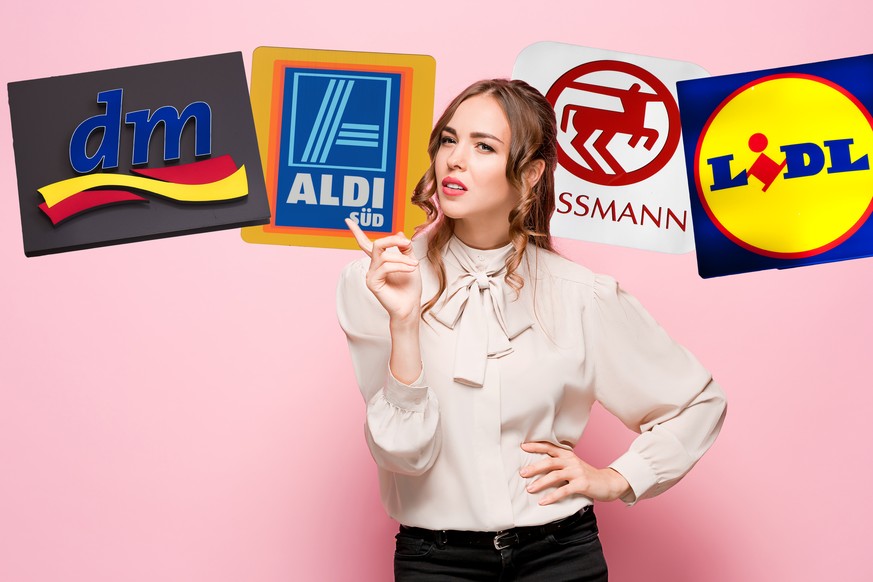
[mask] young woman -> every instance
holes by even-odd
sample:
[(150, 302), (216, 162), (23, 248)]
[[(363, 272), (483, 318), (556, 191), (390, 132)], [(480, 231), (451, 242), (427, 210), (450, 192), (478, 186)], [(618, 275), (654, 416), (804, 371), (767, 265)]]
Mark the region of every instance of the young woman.
[[(522, 81), (492, 80), (475, 83), (454, 99), (435, 126), (429, 144), (431, 166), (416, 188), (412, 200), (426, 211), (427, 219), (412, 242), (401, 233), (370, 242), (354, 222), (348, 224), (366, 255), (343, 271), (338, 290), (338, 317), (348, 339), (357, 380), (367, 404), (365, 435), (379, 472), (383, 505), (400, 526), (395, 553), (396, 580), (606, 580), (607, 571), (592, 509), (593, 502), (620, 499), (629, 505), (662, 492), (683, 477), (714, 441), (725, 415), (725, 399), (718, 385), (690, 353), (670, 339), (646, 311), (611, 278), (596, 274), (557, 255), (552, 248), (548, 222), (555, 207), (553, 177), (556, 161), (556, 127), (553, 109), (541, 94)], [(573, 453), (596, 400), (639, 435), (626, 453), (604, 468), (593, 467)]]

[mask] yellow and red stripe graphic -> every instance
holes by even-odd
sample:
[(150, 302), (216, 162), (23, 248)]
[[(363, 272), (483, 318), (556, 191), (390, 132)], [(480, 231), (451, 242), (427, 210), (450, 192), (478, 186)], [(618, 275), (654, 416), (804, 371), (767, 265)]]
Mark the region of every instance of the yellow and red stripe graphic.
[(248, 184), (245, 165), (237, 169), (230, 155), (224, 155), (212, 159), (169, 167), (132, 170), (139, 176), (112, 174), (93, 174), (71, 178), (46, 185), (38, 190), (46, 202), (38, 206), (55, 225), (83, 212), (102, 206), (127, 202), (149, 202), (146, 198), (127, 190), (130, 189), (147, 192), (180, 202), (191, 203), (205, 203), (231, 200), (248, 195)]

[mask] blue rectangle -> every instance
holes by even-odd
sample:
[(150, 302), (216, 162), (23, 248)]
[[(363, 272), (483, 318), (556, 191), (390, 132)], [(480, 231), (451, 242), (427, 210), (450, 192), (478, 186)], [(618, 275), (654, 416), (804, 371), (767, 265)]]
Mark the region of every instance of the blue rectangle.
[[(704, 194), (697, 189), (695, 175), (696, 155), (698, 144), (711, 117), (727, 98), (750, 83), (762, 78), (779, 74), (815, 76), (837, 85), (856, 98), (858, 103), (869, 113), (873, 108), (873, 55), (862, 56), (774, 69), (682, 81), (677, 84), (696, 248), (699, 274), (705, 278), (776, 268), (780, 269), (873, 256), (873, 219), (868, 219), (845, 240), (833, 248), (812, 256), (797, 258), (775, 258), (744, 248), (728, 238), (712, 221), (702, 201)], [(810, 115), (827, 115), (827, 111), (815, 111)]]
[(280, 141), (275, 225), (279, 226), (327, 229), (345, 229), (344, 218), (358, 219), (369, 231), (394, 232), (393, 215), (398, 133), (401, 74), (302, 68), (285, 68), (285, 78)]

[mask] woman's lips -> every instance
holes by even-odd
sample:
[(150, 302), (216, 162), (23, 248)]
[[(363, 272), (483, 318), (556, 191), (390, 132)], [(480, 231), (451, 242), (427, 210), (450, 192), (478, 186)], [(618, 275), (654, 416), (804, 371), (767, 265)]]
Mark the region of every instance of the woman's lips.
[(441, 182), (443, 194), (447, 196), (459, 196), (463, 194), (467, 191), (466, 186), (458, 179), (451, 177), (446, 177)]

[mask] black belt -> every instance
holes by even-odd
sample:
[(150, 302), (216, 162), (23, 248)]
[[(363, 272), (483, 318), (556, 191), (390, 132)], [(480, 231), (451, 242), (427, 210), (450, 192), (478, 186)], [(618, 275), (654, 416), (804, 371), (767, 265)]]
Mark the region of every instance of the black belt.
[(432, 530), (401, 525), (400, 533), (417, 537), (443, 545), (475, 547), (492, 547), (498, 550), (525, 543), (532, 540), (541, 539), (551, 534), (573, 527), (586, 518), (593, 519), (593, 512), (590, 505), (581, 509), (576, 513), (560, 520), (537, 526), (522, 526), (494, 532), (454, 530)]

